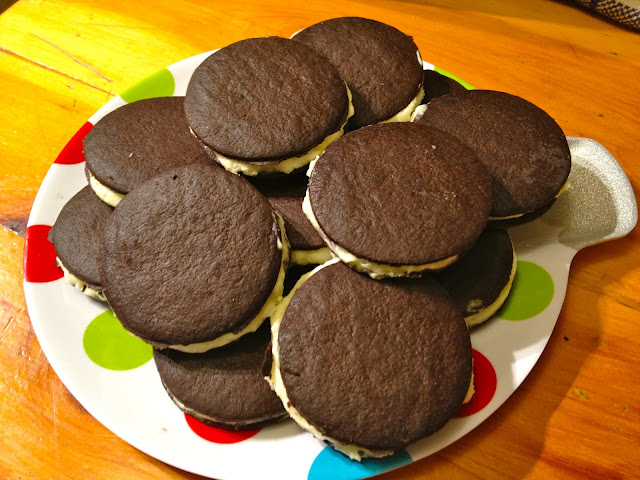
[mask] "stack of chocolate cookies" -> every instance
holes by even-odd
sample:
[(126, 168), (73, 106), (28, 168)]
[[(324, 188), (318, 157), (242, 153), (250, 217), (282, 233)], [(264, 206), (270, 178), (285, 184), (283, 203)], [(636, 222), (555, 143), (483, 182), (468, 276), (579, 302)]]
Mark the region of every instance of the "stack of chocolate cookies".
[(308, 27), (289, 39), (272, 37), (243, 40), (212, 53), (193, 73), (185, 97), (149, 99), (122, 106), (99, 121), (83, 141), (89, 184), (64, 207), (50, 234), (67, 281), (108, 304), (126, 329), (153, 346), (156, 366), (167, 392), (180, 409), (205, 422), (231, 429), (259, 427), (289, 416), (302, 427), (353, 459), (386, 456), (440, 429), (473, 393), (470, 327), (488, 320), (507, 298), (517, 263), (506, 225), (539, 217), (565, 188), (571, 160), (566, 139), (552, 118), (528, 101), (502, 92), (468, 91), (446, 77), (424, 72), (419, 50), (409, 36), (390, 26), (362, 18), (337, 18)]

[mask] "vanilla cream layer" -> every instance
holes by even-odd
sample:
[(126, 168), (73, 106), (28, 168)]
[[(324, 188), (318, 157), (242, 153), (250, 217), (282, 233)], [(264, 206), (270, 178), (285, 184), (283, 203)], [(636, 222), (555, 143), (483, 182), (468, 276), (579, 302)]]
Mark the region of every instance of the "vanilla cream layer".
[(116, 207), (120, 201), (124, 198), (125, 194), (120, 193), (106, 186), (97, 180), (89, 169), (89, 183), (92, 189), (96, 194), (100, 200), (109, 205), (113, 207)]
[(289, 259), (290, 247), (286, 235), (283, 218), (277, 212), (276, 214), (281, 236), (277, 247), (282, 250), (282, 256), (280, 268), (275, 285), (271, 293), (259, 312), (243, 330), (238, 333), (229, 332), (209, 341), (196, 343), (187, 345), (171, 345), (170, 348), (188, 353), (202, 353), (215, 348), (221, 347), (228, 344), (246, 334), (254, 332), (260, 327), (264, 320), (272, 315), (278, 303), (282, 298), (285, 273)]
[(301, 156), (288, 158), (275, 164), (258, 165), (225, 156), (212, 150), (215, 155), (217, 160), (225, 169), (234, 173), (242, 173), (249, 176), (255, 176), (262, 172), (276, 172), (289, 173), (308, 164), (312, 161), (317, 160), (324, 152), (328, 145), (342, 136), (347, 122), (354, 115), (354, 110), (351, 93), (349, 89), (345, 84), (347, 91), (349, 105), (347, 117), (339, 130), (329, 135), (318, 145), (314, 147)]
[(102, 289), (98, 290), (93, 289), (88, 286), (88, 284), (74, 275), (67, 269), (59, 258), (60, 257), (56, 257), (56, 263), (63, 271), (64, 277), (67, 283), (77, 288), (84, 293), (89, 296), (95, 299), (106, 302), (107, 301)]
[(366, 273), (373, 279), (379, 279), (387, 277), (404, 277), (409, 276), (414, 273), (418, 273), (429, 270), (439, 270), (449, 265), (457, 260), (459, 256), (455, 255), (438, 261), (425, 264), (411, 265), (390, 265), (373, 262), (356, 256), (342, 247), (331, 241), (321, 229), (313, 212), (310, 202), (308, 189), (302, 205), (303, 211), (320, 236), (339, 259), (351, 267), (361, 272)]
[(331, 437), (322, 434), (319, 430), (304, 419), (290, 401), (284, 385), (280, 371), (279, 358), (279, 349), (278, 338), (280, 325), (286, 310), (293, 296), (306, 280), (323, 268), (338, 262), (338, 259), (334, 259), (326, 263), (317, 267), (301, 277), (291, 291), (282, 301), (278, 306), (271, 318), (272, 344), (272, 364), (271, 375), (268, 380), (273, 389), (280, 399), (290, 417), (303, 429), (313, 434), (316, 438), (329, 443), (337, 450), (346, 455), (353, 460), (360, 461), (362, 456), (371, 457), (380, 457), (393, 454), (393, 451), (378, 451), (374, 452), (365, 448), (345, 444)]
[(333, 257), (329, 248), (324, 246), (323, 248), (312, 250), (291, 250), (291, 263), (299, 265), (322, 264), (332, 259)]
[[(491, 318), (505, 302), (510, 292), (517, 269), (517, 259), (515, 251), (513, 249), (513, 258), (512, 267), (508, 283), (505, 286), (495, 301), (487, 307), (474, 314), (465, 317), (465, 321), (468, 327), (471, 327), (479, 324)], [(472, 300), (468, 303), (477, 302), (481, 302), (481, 300)]]
[(412, 112), (410, 121), (413, 122), (423, 116), (424, 112), (428, 109), (427, 105), (418, 105), (413, 112)]
[[(471, 401), (472, 398), (475, 393), (474, 380), (474, 374), (472, 369), (471, 375), (471, 379), (468, 391), (462, 403), (465, 404)], [(473, 361), (472, 364), (473, 366)]]
[(254, 425), (258, 425), (268, 421), (277, 419), (284, 418), (286, 414), (282, 414), (269, 416), (266, 416), (245, 421), (231, 421), (218, 419), (207, 415), (185, 406), (165, 385), (165, 388), (170, 397), (179, 409), (200, 420), (204, 419), (206, 421), (219, 425), (228, 425), (236, 428), (241, 427), (250, 427)]

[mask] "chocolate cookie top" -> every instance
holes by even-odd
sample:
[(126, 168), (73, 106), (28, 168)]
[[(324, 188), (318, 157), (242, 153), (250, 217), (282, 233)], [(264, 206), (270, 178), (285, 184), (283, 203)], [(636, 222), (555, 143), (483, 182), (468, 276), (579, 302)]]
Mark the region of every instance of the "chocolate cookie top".
[(263, 377), (261, 370), (267, 346), (271, 339), (269, 327), (266, 323), (258, 330), (228, 345), (200, 354), (190, 354), (169, 349), (161, 351), (154, 350), (154, 360), (163, 384), (171, 397), (183, 411), (207, 423), (238, 429), (254, 427), (272, 422), (287, 416), (282, 404)]
[(357, 257), (387, 265), (419, 265), (437, 261), (462, 253), (471, 247), (485, 226), (491, 204), (491, 187), (489, 175), (470, 149), (452, 136), (434, 129), (410, 123), (390, 123), (371, 126), (351, 133), (330, 145), (313, 169), (309, 183), (310, 204), (321, 231), (333, 242)]
[(262, 193), (266, 196), (272, 206), (284, 219), (286, 234), (293, 250), (312, 250), (325, 247), (325, 244), (302, 211), (302, 204), (307, 188), (307, 175), (292, 174), (285, 176), (270, 178), (250, 177), (249, 181)]
[(49, 233), (49, 238), (55, 248), (56, 253), (67, 270), (94, 289), (100, 289), (101, 283), (98, 267), (102, 237), (107, 221), (113, 209), (97, 198), (89, 186), (86, 186), (70, 199), (62, 209)]
[(301, 155), (321, 143), (329, 135), (339, 130), (347, 118), (349, 101), (346, 87), (338, 72), (327, 59), (306, 46), (294, 41), (277, 37), (266, 37), (240, 41), (219, 50), (206, 59), (193, 73), (186, 93), (185, 110), (193, 132), (211, 149), (225, 156), (244, 161), (271, 162)]
[(166, 97), (141, 100), (118, 108), (101, 119), (89, 132), (83, 141), (86, 164), (91, 173), (102, 184), (120, 193), (126, 194), (145, 181), (162, 172), (185, 165), (196, 163), (213, 163), (206, 154), (197, 139), (190, 133), (184, 112), (184, 97)]
[(437, 98), (431, 101), (423, 115), (413, 122), (443, 130), (458, 138), (472, 148), (492, 176), (493, 196), (492, 217), (502, 217), (525, 213), (541, 208), (551, 201), (567, 180), (571, 165), (570, 151), (565, 137), (560, 127), (546, 112), (522, 98), (502, 92), (482, 90), (470, 90)]
[(456, 81), (433, 70), (424, 70), (424, 87), (425, 95), (421, 104), (428, 104), (432, 99), (452, 93), (466, 91), (465, 87)]
[(270, 197), (268, 199), (273, 208), (283, 217), (289, 242), (293, 250), (313, 250), (323, 248), (327, 246), (304, 214), (302, 209), (303, 197)]
[(288, 398), (299, 414), (322, 433), (344, 444), (367, 448), (376, 451), (398, 449), (441, 428), (461, 405), (469, 387), (471, 376), (471, 346), (469, 333), (459, 310), (441, 286), (428, 277), (420, 280), (389, 280), (377, 281), (353, 271), (340, 262), (318, 270), (294, 294), (283, 316), (278, 333), (279, 367)]
[(492, 304), (499, 296), (502, 291), (509, 282), (513, 264), (513, 246), (508, 232), (504, 229), (487, 229), (482, 234), (472, 249), (457, 262), (448, 268), (439, 272), (437, 277), (452, 297), (465, 316), (469, 316), (482, 310)]
[(104, 253), (99, 264), (101, 278), (109, 304), (125, 328), (143, 339), (163, 345), (186, 345), (208, 341), (230, 332), (240, 332), (261, 309), (274, 287), (280, 269), (283, 252), (276, 218), (266, 198), (243, 179), (220, 168), (206, 165), (191, 165), (156, 176), (126, 196), (110, 217), (104, 235)]
[(327, 20), (306, 28), (295, 34), (292, 38), (309, 46), (326, 56), (337, 68), (347, 83), (352, 94), (355, 113), (348, 123), (348, 129), (353, 129), (387, 120), (408, 106), (419, 93), (423, 79), (423, 65), (416, 46), (412, 38), (393, 27), (373, 20), (355, 17), (345, 17)]

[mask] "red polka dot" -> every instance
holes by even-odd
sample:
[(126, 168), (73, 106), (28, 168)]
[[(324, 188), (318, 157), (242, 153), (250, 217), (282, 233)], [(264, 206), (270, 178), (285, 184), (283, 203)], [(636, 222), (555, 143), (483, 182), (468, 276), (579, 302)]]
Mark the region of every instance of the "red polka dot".
[(258, 433), (262, 428), (238, 431), (225, 429), (208, 425), (187, 414), (185, 414), (186, 421), (190, 428), (199, 436), (204, 439), (215, 443), (224, 444), (229, 444), (241, 442), (250, 438)]
[(466, 417), (474, 414), (480, 411), (488, 405), (495, 393), (497, 385), (497, 376), (494, 368), (488, 359), (477, 350), (473, 349), (473, 364), (474, 384), (475, 392), (470, 402), (463, 404), (454, 416), (456, 418)]
[(45, 225), (32, 225), (27, 228), (25, 239), (24, 262), (24, 270), (25, 280), (29, 282), (51, 282), (63, 277), (63, 271), (55, 263), (56, 255), (53, 244), (49, 242), (48, 237), (51, 226)]
[(61, 164), (76, 164), (84, 162), (85, 158), (83, 152), (83, 148), (82, 141), (93, 126), (90, 122), (86, 122), (74, 135), (59, 154), (54, 163)]

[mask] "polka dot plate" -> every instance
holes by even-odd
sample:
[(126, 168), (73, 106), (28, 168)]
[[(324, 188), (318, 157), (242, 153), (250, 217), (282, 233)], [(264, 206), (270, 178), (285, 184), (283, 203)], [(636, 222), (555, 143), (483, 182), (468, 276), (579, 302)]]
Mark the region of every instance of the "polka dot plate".
[[(485, 325), (472, 329), (472, 337), (476, 394), (442, 430), (384, 459), (365, 459), (360, 463), (351, 461), (302, 430), (290, 419), (271, 427), (241, 432), (230, 432), (205, 425), (183, 414), (170, 400), (162, 386), (153, 361), (150, 347), (123, 330), (106, 305), (65, 284), (61, 270), (55, 264), (55, 251), (46, 236), (64, 204), (86, 184), (81, 140), (100, 118), (124, 104), (151, 97), (184, 95), (193, 69), (211, 52), (207, 52), (172, 65), (140, 82), (106, 104), (72, 137), (48, 172), (37, 195), (27, 228), (24, 264), (24, 289), (31, 321), (43, 351), (65, 386), (94, 417), (125, 441), (157, 459), (187, 471), (224, 480), (267, 478), (290, 479), (359, 479), (388, 471), (432, 454), (465, 435), (498, 409), (523, 381), (540, 356), (552, 332), (564, 300), (571, 260), (579, 248), (626, 235), (636, 223), (637, 209), (630, 183), (615, 159), (597, 141), (569, 137), (573, 161), (569, 189), (543, 217), (534, 222), (511, 229), (519, 262), (512, 292), (503, 308)], [(449, 74), (425, 62), (425, 67)]]

